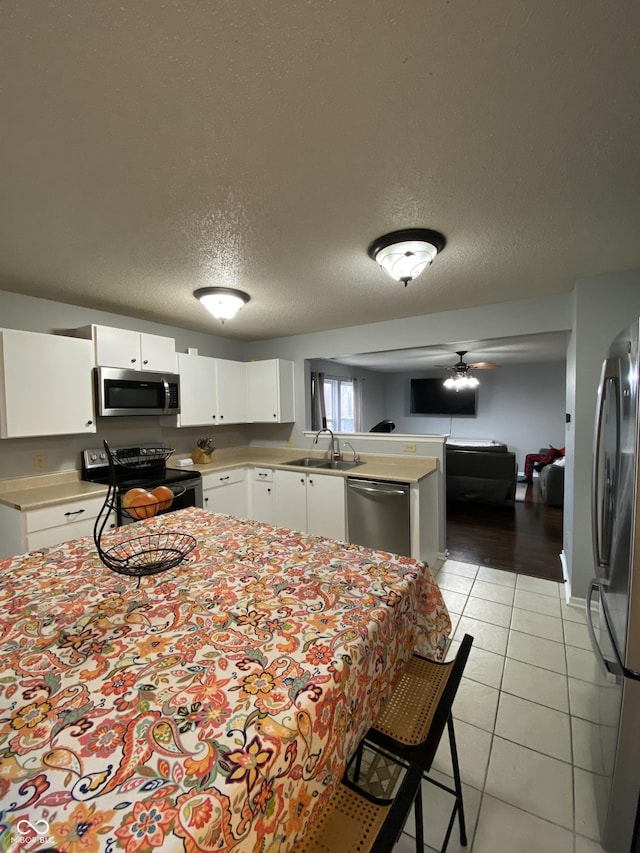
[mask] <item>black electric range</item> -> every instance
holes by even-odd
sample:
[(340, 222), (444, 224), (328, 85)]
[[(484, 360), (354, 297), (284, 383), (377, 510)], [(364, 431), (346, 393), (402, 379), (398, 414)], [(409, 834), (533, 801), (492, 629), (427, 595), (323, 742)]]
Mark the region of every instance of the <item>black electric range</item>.
[(151, 489), (161, 485), (179, 488), (180, 497), (174, 502), (171, 508), (176, 509), (188, 506), (203, 507), (202, 479), (200, 473), (192, 470), (184, 471), (168, 468), (166, 462), (172, 452), (165, 447), (157, 444), (142, 444), (144, 445), (115, 448), (109, 448), (115, 464), (110, 465), (106, 448), (90, 449), (84, 450), (82, 454), (82, 480), (108, 485), (114, 476), (117, 499), (117, 525), (133, 521), (122, 513), (120, 504), (122, 495), (131, 488), (140, 488)]

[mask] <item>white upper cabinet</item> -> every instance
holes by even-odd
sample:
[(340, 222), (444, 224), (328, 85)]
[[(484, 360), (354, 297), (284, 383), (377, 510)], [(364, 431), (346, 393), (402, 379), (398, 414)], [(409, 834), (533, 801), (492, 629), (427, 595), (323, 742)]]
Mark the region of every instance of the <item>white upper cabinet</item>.
[(205, 356), (177, 353), (178, 370), (180, 377), (180, 413), (177, 417), (177, 425), (183, 427), (189, 426), (212, 425), (217, 424), (217, 406), (216, 377), (214, 363), (215, 359)]
[(177, 353), (181, 390), (181, 411), (177, 421), (177, 426), (221, 425), (247, 422), (246, 399), (246, 363), (232, 361), (197, 355)]
[(93, 354), (91, 341), (55, 335), (5, 329), (0, 331), (0, 437), (7, 438), (96, 432), (93, 402), (92, 377)]
[(216, 382), (218, 399), (217, 424), (222, 425), (232, 423), (247, 423), (247, 363), (220, 359), (215, 359), (216, 367)]
[(174, 339), (172, 338), (101, 325), (93, 325), (77, 330), (77, 334), (83, 337), (90, 337), (94, 341), (96, 365), (126, 369), (176, 373), (177, 365)]
[(294, 366), (293, 362), (278, 359), (262, 360), (247, 363), (247, 388), (248, 422), (260, 422), (283, 423), (295, 421), (294, 400)]

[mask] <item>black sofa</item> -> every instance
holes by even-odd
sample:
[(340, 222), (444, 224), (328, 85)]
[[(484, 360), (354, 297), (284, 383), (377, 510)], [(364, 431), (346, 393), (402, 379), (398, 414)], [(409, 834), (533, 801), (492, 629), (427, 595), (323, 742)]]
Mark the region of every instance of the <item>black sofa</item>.
[[(533, 467), (540, 471), (539, 478), (539, 484), (546, 505), (556, 507), (563, 507), (564, 501), (564, 481), (565, 473), (564, 464), (557, 465), (553, 463), (550, 463), (541, 467), (537, 466)], [(548, 447), (539, 449), (541, 454), (547, 453), (551, 448)]]
[(506, 445), (496, 442), (467, 442), (458, 441), (447, 441), (445, 448), (446, 501), (465, 501), (497, 506), (513, 506), (515, 502), (515, 495), (517, 479), (517, 465), (515, 453), (509, 451)]

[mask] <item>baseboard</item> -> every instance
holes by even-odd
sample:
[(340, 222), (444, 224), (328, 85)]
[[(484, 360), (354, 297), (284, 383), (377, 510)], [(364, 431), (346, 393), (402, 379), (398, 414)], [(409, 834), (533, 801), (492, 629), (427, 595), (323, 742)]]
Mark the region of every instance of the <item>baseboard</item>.
[(448, 558), (449, 553), (448, 550), (444, 552), (438, 552), (436, 558), (434, 565), (429, 567), (433, 573), (437, 572)]
[(586, 599), (574, 597), (566, 603), (573, 608), (581, 610), (584, 614), (586, 611)]

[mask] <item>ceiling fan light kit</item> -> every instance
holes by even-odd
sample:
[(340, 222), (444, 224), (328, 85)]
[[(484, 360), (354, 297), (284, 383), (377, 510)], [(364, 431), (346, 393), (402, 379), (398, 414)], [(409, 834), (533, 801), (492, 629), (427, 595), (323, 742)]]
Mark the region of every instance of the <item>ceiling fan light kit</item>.
[(223, 323), (225, 320), (232, 319), (243, 306), (250, 300), (250, 296), (245, 292), (231, 288), (221, 287), (206, 287), (195, 290), (193, 294), (212, 315)]
[(443, 384), (448, 389), (458, 391), (468, 388), (473, 388), (478, 387), (479, 383), (478, 379), (474, 377), (461, 375), (458, 375), (454, 377), (448, 377)]
[(430, 229), (413, 228), (391, 232), (373, 241), (368, 249), (368, 255), (379, 264), (384, 271), (394, 280), (404, 282), (405, 286), (422, 272), (426, 266), (430, 265), (438, 253), (444, 248), (446, 241), (443, 235)]

